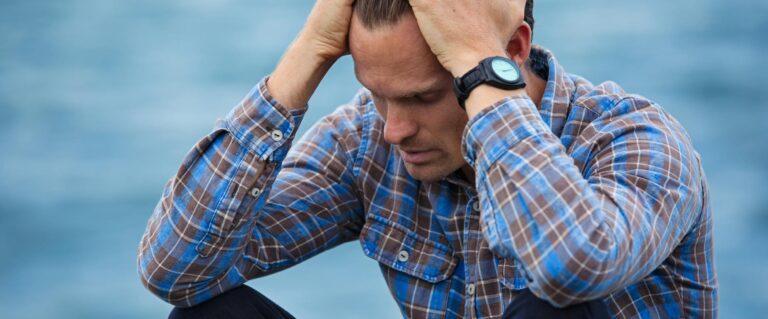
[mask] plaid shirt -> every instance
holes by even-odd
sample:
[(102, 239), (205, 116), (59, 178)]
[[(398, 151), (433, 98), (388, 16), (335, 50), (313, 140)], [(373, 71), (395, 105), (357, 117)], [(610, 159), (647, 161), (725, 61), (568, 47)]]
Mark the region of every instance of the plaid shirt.
[(358, 239), (365, 254), (379, 262), (382, 273), (403, 315), (410, 318), (498, 318), (522, 288), (529, 288), (538, 296), (560, 307), (602, 297), (615, 318), (712, 318), (717, 311), (717, 288), (713, 257), (712, 218), (707, 186), (698, 155), (682, 126), (658, 105), (640, 96), (626, 94), (613, 82), (595, 86), (584, 79), (565, 72), (548, 51), (549, 77), (539, 110), (529, 98), (507, 98), (478, 114), (466, 125), (462, 149), (466, 159), (476, 170), (476, 186), (463, 181), (457, 173), (434, 183), (419, 182), (408, 175), (399, 154), (383, 138), (384, 123), (364, 89), (349, 103), (319, 121), (295, 144), (292, 140), (304, 111), (289, 111), (274, 100), (263, 81), (191, 150), (165, 188), (141, 242), (138, 263), (142, 280), (148, 289), (170, 303), (181, 306), (195, 305), (250, 279), (279, 271), (342, 243)]

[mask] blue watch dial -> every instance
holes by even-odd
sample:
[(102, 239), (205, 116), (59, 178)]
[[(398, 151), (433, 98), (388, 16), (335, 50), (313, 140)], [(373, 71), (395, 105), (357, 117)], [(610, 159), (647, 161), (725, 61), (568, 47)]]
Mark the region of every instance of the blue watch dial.
[(498, 58), (491, 61), (491, 67), (496, 75), (506, 81), (512, 82), (516, 81), (521, 77), (517, 69), (509, 60), (503, 59)]

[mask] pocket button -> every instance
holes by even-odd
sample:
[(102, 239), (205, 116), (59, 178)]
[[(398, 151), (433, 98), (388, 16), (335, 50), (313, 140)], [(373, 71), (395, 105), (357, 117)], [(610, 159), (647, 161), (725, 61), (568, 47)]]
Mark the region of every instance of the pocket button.
[(404, 250), (401, 250), (398, 254), (398, 261), (402, 262), (406, 262), (408, 260), (409, 256), (409, 255), (408, 251)]

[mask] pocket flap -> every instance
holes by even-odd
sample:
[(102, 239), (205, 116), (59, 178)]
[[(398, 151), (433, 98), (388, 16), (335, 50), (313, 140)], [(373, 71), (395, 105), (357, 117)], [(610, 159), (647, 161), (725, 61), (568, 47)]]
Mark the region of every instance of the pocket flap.
[(500, 258), (498, 268), (499, 279), (503, 285), (514, 290), (519, 290), (527, 288), (527, 283), (523, 269), (521, 269), (516, 261), (512, 259)]
[(444, 280), (452, 275), (457, 262), (452, 251), (448, 246), (431, 241), (400, 225), (394, 223), (379, 216), (373, 215), (368, 218), (360, 236), (361, 244), (365, 254), (381, 264), (402, 272), (429, 282), (434, 283)]

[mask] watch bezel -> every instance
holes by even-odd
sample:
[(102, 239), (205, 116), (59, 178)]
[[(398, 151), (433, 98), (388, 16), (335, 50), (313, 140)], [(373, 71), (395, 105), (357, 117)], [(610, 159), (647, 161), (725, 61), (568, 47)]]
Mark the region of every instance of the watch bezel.
[[(520, 70), (516, 63), (512, 60), (507, 58), (499, 57), (492, 57), (489, 59), (485, 59), (484, 61), (486, 65), (486, 72), (491, 78), (494, 81), (499, 85), (509, 85), (513, 86), (518, 85), (522, 77)], [(503, 78), (493, 66), (494, 61), (502, 61), (509, 65), (513, 67), (517, 75), (517, 78), (513, 80), (507, 80)]]

